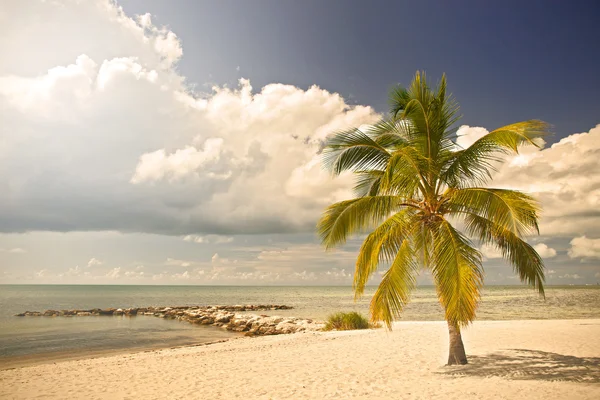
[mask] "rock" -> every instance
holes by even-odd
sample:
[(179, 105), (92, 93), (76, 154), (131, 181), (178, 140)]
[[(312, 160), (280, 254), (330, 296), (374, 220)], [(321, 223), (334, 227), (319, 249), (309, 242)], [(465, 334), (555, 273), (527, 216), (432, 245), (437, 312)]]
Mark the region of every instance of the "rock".
[(228, 323), (231, 319), (234, 316), (231, 314), (217, 314), (215, 317), (215, 322), (222, 323)]
[(269, 305), (238, 305), (229, 305), (199, 306), (154, 307), (118, 309), (111, 308), (103, 309), (96, 308), (89, 310), (47, 310), (43, 312), (29, 311), (20, 314), (16, 316), (85, 316), (94, 315), (103, 316), (112, 315), (119, 316), (124, 315), (128, 316), (145, 315), (168, 319), (175, 319), (195, 324), (218, 326), (233, 332), (246, 332), (247, 336), (288, 334), (298, 332), (320, 330), (324, 324), (308, 319), (304, 319), (287, 317), (250, 314), (245, 312), (250, 311), (291, 309), (292, 307), (277, 304)]

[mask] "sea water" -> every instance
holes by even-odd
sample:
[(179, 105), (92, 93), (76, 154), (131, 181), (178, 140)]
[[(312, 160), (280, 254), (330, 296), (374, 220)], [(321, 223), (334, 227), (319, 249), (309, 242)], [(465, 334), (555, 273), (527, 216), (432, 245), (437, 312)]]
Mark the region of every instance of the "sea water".
[[(369, 300), (377, 288), (368, 287), (362, 299), (355, 302), (351, 287), (281, 287), (183, 286), (73, 285), (0, 285), (0, 368), (14, 365), (15, 361), (50, 359), (165, 347), (198, 344), (240, 336), (216, 327), (200, 326), (174, 320), (167, 320), (150, 316), (119, 317), (17, 317), (13, 315), (26, 311), (43, 311), (47, 309), (69, 309), (118, 308), (159, 306), (262, 304), (285, 304), (295, 308), (291, 310), (272, 311), (277, 315), (324, 319), (332, 312), (354, 310), (368, 315)], [(553, 319), (600, 318), (600, 286), (547, 286), (545, 299), (529, 288), (521, 286), (489, 286), (484, 289), (477, 315), (478, 320)], [(402, 320), (443, 320), (443, 313), (433, 287), (419, 287), (413, 293), (410, 304), (403, 313)]]

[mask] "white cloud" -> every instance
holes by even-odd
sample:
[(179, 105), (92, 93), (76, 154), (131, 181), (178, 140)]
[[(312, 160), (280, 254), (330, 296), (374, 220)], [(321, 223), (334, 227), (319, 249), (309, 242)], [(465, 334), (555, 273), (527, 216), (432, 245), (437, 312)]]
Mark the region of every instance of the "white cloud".
[(139, 265), (134, 270), (126, 271), (124, 275), (129, 278), (141, 278), (145, 275), (143, 270), (145, 266)]
[(96, 266), (104, 264), (99, 260), (93, 257), (88, 261), (87, 266), (87, 268), (90, 268)]
[(165, 278), (165, 274), (163, 273), (159, 273), (161, 274), (154, 274), (152, 277), (153, 280), (156, 281), (161, 281)]
[(169, 266), (188, 267), (192, 265), (193, 263), (192, 261), (182, 260), (170, 258), (167, 258), (165, 265)]
[(543, 243), (539, 243), (533, 246), (533, 247), (538, 254), (543, 258), (552, 258), (556, 256), (556, 250), (547, 246), (547, 245)]
[[(598, 206), (600, 200), (600, 161), (598, 154), (600, 150), (600, 124), (585, 133), (574, 134), (564, 138), (550, 147), (540, 150), (532, 146), (522, 148), (519, 155), (507, 157), (495, 175), (489, 186), (521, 190), (534, 196), (541, 202), (543, 209), (540, 225), (541, 234), (545, 236), (568, 236), (579, 235), (600, 236), (600, 215)], [(460, 138), (468, 144), (484, 133), (481, 128), (472, 128), (465, 126), (460, 128), (461, 134), (468, 136)]]
[(178, 61), (183, 52), (180, 43), (175, 34), (163, 27), (155, 26), (149, 14), (139, 17), (136, 21), (124, 14), (123, 10), (111, 0), (97, 0), (91, 1), (65, 0), (63, 1), (38, 1), (33, 3), (7, 2), (3, 6), (3, 10), (10, 18), (3, 18), (3, 36), (11, 39), (0, 41), (4, 54), (11, 54), (11, 57), (4, 57), (0, 63), (0, 75), (34, 75), (41, 69), (48, 69), (58, 65), (62, 65), (82, 53), (88, 54), (92, 59), (101, 60), (109, 59), (125, 55), (135, 55), (141, 64), (151, 64), (169, 68)]
[(503, 257), (501, 252), (497, 247), (490, 245), (486, 245), (488, 244), (482, 246), (480, 250), (484, 257), (488, 259), (494, 259), (501, 258)]
[(225, 268), (222, 267), (233, 267), (235, 266), (232, 264), (237, 264), (237, 260), (231, 260), (227, 258), (222, 257), (217, 253), (215, 253), (211, 258), (211, 263), (213, 267), (213, 270), (217, 271), (221, 271)]
[(178, 273), (171, 275), (171, 278), (177, 280), (188, 280), (192, 277), (191, 276), (188, 271), (186, 271), (182, 273)]
[(591, 239), (584, 236), (574, 238), (570, 241), (571, 246), (568, 252), (569, 257), (574, 258), (600, 258), (600, 239)]
[[(350, 178), (333, 179), (321, 167), (318, 154), (322, 140), (333, 131), (376, 121), (378, 117), (370, 107), (351, 107), (338, 95), (314, 86), (305, 90), (290, 85), (270, 84), (254, 92), (248, 80), (241, 78), (237, 89), (216, 87), (208, 94), (194, 92), (174, 67), (184, 52), (175, 34), (154, 24), (150, 14), (129, 18), (110, 1), (99, 0), (86, 2), (68, 1), (60, 7), (50, 3), (12, 4), (11, 11), (21, 22), (8, 27), (14, 42), (0, 41), (0, 51), (11, 56), (0, 59), (0, 134), (4, 139), (0, 151), (0, 171), (12, 171), (0, 176), (0, 192), (9, 194), (0, 198), (0, 230), (19, 232), (30, 230), (83, 231), (112, 230), (181, 235), (313, 231), (315, 221), (328, 203), (350, 196)], [(54, 45), (60, 37), (60, 50)]]
[(313, 272), (308, 272), (305, 270), (303, 271), (294, 273), (295, 278), (301, 281), (315, 281), (318, 279), (317, 275)]
[[(78, 265), (74, 268), (69, 268), (69, 269), (65, 275), (68, 277), (87, 277), (91, 276), (90, 272), (88, 271), (84, 271), (82, 267), (81, 269)], [(62, 277), (64, 275), (58, 275)]]
[(564, 279), (569, 279), (576, 280), (581, 279), (581, 276), (577, 274), (568, 274), (568, 273), (558, 277)]
[(230, 236), (214, 235), (186, 235), (183, 239), (184, 241), (197, 243), (204, 244), (222, 244), (234, 242), (234, 238)]
[(113, 279), (117, 279), (121, 277), (121, 267), (116, 267), (107, 272), (105, 276), (108, 278)]
[(47, 277), (49, 271), (47, 269), (43, 269), (35, 272), (36, 277), (40, 278)]
[[(208, 165), (216, 163), (219, 161), (223, 144), (223, 138), (209, 138), (204, 142), (203, 149), (199, 150), (191, 146), (187, 146), (183, 149), (177, 150), (172, 154), (166, 155), (164, 149), (142, 155), (139, 162), (134, 175), (130, 181), (134, 184), (161, 180), (165, 178), (171, 181), (176, 181), (190, 174), (203, 172)], [(226, 179), (232, 174), (229, 172), (218, 176), (222, 179)]]
[(489, 131), (482, 127), (471, 127), (467, 125), (462, 125), (464, 126), (460, 126), (456, 133), (457, 137), (456, 144), (461, 148), (467, 148), (473, 144), (477, 140), (486, 135)]

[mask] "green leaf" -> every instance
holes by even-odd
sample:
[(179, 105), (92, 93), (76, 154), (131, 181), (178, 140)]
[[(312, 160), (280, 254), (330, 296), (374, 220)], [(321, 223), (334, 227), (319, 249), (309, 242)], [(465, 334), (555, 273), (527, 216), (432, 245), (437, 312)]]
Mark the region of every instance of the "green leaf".
[(414, 289), (418, 272), (418, 268), (415, 262), (409, 240), (407, 239), (402, 242), (399, 248), (392, 264), (384, 276), (371, 301), (370, 308), (372, 322), (384, 321), (388, 329), (392, 329), (392, 323), (394, 319), (399, 317), (404, 307), (409, 301), (411, 291)]
[(467, 232), (471, 235), (478, 238), (482, 244), (486, 244), (495, 246), (500, 249), (503, 256), (512, 265), (514, 270), (519, 276), (520, 280), (537, 289), (540, 295), (544, 296), (545, 269), (543, 260), (531, 245), (527, 243), (510, 230), (483, 217), (475, 214), (467, 214), (465, 219)]
[(544, 139), (550, 135), (550, 125), (542, 121), (536, 120), (529, 120), (505, 126), (489, 133), (476, 141), (468, 148), (455, 152), (453, 157), (446, 164), (441, 179), (450, 187), (462, 187), (473, 184), (483, 184), (491, 179), (492, 173), (503, 160), (500, 156), (504, 154), (518, 153), (519, 145), (530, 145), (541, 147), (540, 139)]
[(393, 215), (385, 221), (367, 236), (360, 249), (357, 259), (353, 287), (355, 291), (355, 299), (360, 298), (364, 292), (364, 289), (370, 277), (377, 269), (380, 263), (391, 263), (395, 258), (404, 240), (410, 237), (411, 233), (418, 221), (418, 217), (415, 210), (411, 208), (407, 208)]
[(374, 226), (393, 213), (407, 206), (403, 199), (397, 196), (367, 196), (333, 204), (326, 210), (318, 223), (317, 228), (322, 242), (328, 249), (341, 244), (345, 243), (348, 236)]
[(381, 146), (370, 137), (359, 129), (354, 129), (346, 131), (339, 132), (328, 139), (323, 150), (323, 162), (326, 168), (336, 175), (348, 170), (353, 171), (384, 168), (390, 156), (390, 154), (385, 147)]
[(447, 221), (442, 220), (434, 230), (434, 244), (432, 272), (440, 301), (444, 308), (446, 319), (450, 324), (456, 327), (464, 326), (474, 320), (480, 296), (480, 290), (483, 284), (482, 256), (478, 250), (472, 245), (471, 241), (459, 232)]
[(476, 187), (452, 190), (447, 194), (448, 202), (446, 206), (449, 213), (459, 215), (466, 212), (479, 215), (508, 230), (519, 236), (539, 233), (538, 221), (539, 205), (533, 198), (519, 191)]

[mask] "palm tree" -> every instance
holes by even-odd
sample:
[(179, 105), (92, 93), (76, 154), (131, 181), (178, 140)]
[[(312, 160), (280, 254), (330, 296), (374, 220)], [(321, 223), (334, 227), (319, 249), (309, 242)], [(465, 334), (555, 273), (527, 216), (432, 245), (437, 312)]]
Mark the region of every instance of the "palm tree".
[(465, 149), (456, 144), (456, 125), (459, 106), (446, 91), (446, 79), (444, 75), (434, 91), (428, 86), (425, 74), (417, 72), (409, 88), (395, 87), (390, 94), (391, 116), (368, 128), (356, 128), (332, 135), (324, 145), (323, 163), (335, 176), (347, 170), (357, 174), (356, 198), (333, 204), (325, 210), (318, 224), (318, 229), (322, 242), (328, 249), (345, 243), (348, 237), (359, 232), (370, 232), (362, 244), (357, 258), (353, 286), (356, 298), (360, 298), (370, 277), (381, 263), (388, 267), (370, 303), (371, 320), (384, 322), (390, 330), (392, 321), (399, 316), (416, 284), (416, 277), (422, 269), (430, 271), (448, 324), (450, 341), (448, 364), (466, 364), (467, 360), (460, 330), (474, 320), (484, 277), (481, 254), (472, 239), (482, 244), (495, 246), (512, 266), (519, 277), (544, 295), (544, 264), (540, 256), (522, 237), (538, 232), (539, 205), (533, 198), (519, 191), (488, 188), (486, 184), (504, 154), (517, 153), (520, 145), (542, 146), (539, 139), (549, 134), (549, 126), (541, 121), (533, 120), (515, 123), (490, 132)]

